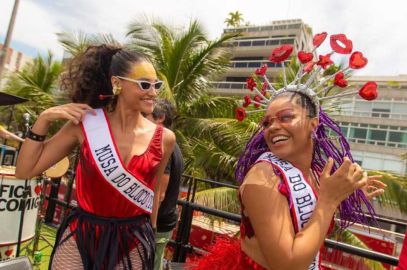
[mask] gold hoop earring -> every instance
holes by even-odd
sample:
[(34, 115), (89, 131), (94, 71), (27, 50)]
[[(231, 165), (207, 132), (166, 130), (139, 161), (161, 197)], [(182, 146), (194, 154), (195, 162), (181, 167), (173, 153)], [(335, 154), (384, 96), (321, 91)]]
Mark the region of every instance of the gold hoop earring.
[(122, 89), (120, 86), (113, 86), (112, 93), (113, 91), (113, 95), (119, 95), (121, 93)]

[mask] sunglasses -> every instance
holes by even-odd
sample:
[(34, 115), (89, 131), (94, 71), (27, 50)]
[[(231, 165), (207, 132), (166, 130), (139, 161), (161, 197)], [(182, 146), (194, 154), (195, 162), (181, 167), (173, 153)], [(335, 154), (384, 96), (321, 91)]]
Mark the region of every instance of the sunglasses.
[[(266, 117), (262, 120), (261, 125), (264, 129), (266, 129), (273, 125), (274, 121), (276, 121), (280, 124), (283, 125), (287, 125), (291, 124), (296, 117), (297, 117), (296, 114), (295, 114), (291, 112), (280, 112), (282, 113), (278, 113), (276, 116), (272, 117)], [(307, 117), (311, 117), (310, 115), (306, 115)]]
[(128, 81), (133, 82), (137, 84), (141, 90), (145, 91), (149, 91), (152, 87), (156, 90), (161, 90), (161, 89), (163, 86), (163, 81), (157, 81), (153, 83), (150, 82), (145, 80), (137, 80), (125, 77), (120, 76), (116, 76), (117, 78)]

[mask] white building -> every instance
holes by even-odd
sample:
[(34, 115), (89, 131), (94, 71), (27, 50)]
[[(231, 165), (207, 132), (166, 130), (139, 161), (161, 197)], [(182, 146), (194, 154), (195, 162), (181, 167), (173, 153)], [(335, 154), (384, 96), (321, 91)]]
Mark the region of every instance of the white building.
[[(6, 81), (6, 80), (3, 79), (10, 74), (17, 71), (21, 71), (24, 66), (28, 63), (34, 60), (33, 59), (33, 58), (26, 55), (21, 52), (15, 50), (11, 48), (7, 48), (7, 57), (4, 64), (1, 83), (0, 88), (1, 89), (4, 85)], [(3, 48), (3, 44), (0, 44), (0, 53), (2, 52)]]
[(233, 28), (228, 28), (224, 30), (224, 34), (231, 33), (241, 33), (242, 36), (237, 38), (231, 42), (233, 46), (231, 48), (233, 55), (230, 68), (224, 77), (219, 79), (215, 86), (214, 94), (225, 95), (243, 95), (247, 94), (245, 87), (247, 77), (263, 64), (267, 63), (272, 75), (278, 75), (281, 71), (281, 64), (274, 64), (268, 60), (273, 49), (284, 44), (289, 44), (293, 46), (295, 55), (299, 50), (310, 51), (313, 49), (312, 42), (313, 37), (311, 28), (304, 23), (301, 19), (288, 20), (274, 21), (269, 25), (259, 26), (248, 26)]
[(376, 81), (378, 84), (378, 89), (379, 97), (373, 102), (364, 100), (358, 96), (341, 99), (340, 107), (341, 111), (334, 117), (338, 122), (351, 145), (352, 152), (355, 160), (361, 164), (363, 168), (375, 170), (385, 170), (397, 173), (403, 175), (407, 174), (406, 161), (401, 158), (402, 154), (407, 153), (407, 75), (400, 75), (398, 76), (356, 76), (349, 79), (350, 84), (354, 84), (356, 89), (360, 88), (366, 81)]
[[(386, 170), (404, 175), (407, 171), (406, 161), (401, 159), (400, 155), (407, 152), (407, 74), (398, 76), (351, 77), (350, 84), (360, 88), (367, 81), (373, 80), (379, 83), (379, 98), (373, 102), (365, 101), (357, 96), (342, 99), (341, 114), (335, 116), (345, 134), (350, 141), (354, 157), (366, 169)], [(300, 50), (311, 51), (313, 47), (312, 42), (313, 36), (312, 29), (300, 19), (291, 20), (273, 21), (270, 25), (258, 26), (249, 26), (225, 29), (223, 33), (232, 33), (239, 32), (243, 35), (231, 42), (232, 57), (231, 66), (224, 76), (214, 83), (213, 93), (219, 95), (229, 95), (242, 96), (250, 93), (246, 89), (246, 80), (255, 70), (265, 63), (268, 64), (271, 76), (282, 73), (281, 66), (270, 62), (269, 57), (273, 49), (284, 44), (293, 45), (294, 49), (293, 56)]]

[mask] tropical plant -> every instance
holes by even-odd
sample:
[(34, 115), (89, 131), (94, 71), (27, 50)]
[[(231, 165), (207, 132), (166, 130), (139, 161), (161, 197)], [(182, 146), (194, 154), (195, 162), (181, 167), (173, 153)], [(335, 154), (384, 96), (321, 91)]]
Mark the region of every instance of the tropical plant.
[(227, 17), (224, 22), (226, 23), (227, 27), (237, 27), (241, 26), (241, 25), (244, 21), (244, 20), (242, 16), (244, 15), (238, 11), (234, 11), (236, 12), (229, 12)]
[[(370, 248), (355, 234), (350, 230), (349, 229), (343, 230), (336, 228), (337, 229), (335, 234), (330, 238), (332, 238), (338, 241), (360, 248), (370, 250)], [(359, 259), (369, 268), (367, 269), (376, 270), (385, 270), (386, 268), (379, 262), (365, 258), (361, 257)], [(340, 256), (335, 256), (335, 259), (338, 260)], [(357, 257), (354, 258), (357, 259)]]
[(230, 54), (226, 46), (227, 42), (238, 36), (237, 34), (227, 34), (216, 40), (210, 41), (205, 34), (202, 25), (196, 21), (192, 21), (186, 30), (177, 30), (159, 22), (148, 23), (138, 22), (131, 24), (128, 32), (129, 46), (145, 53), (152, 59), (160, 76), (165, 82), (166, 87), (162, 92), (162, 96), (172, 101), (176, 108), (178, 114), (175, 120), (175, 130), (186, 160), (187, 172), (203, 177), (210, 177), (217, 180), (225, 180), (234, 181), (233, 173), (238, 157), (244, 146), (244, 141), (253, 134), (254, 129), (238, 122), (234, 118), (234, 110), (237, 105), (235, 99), (227, 97), (215, 97), (209, 95), (209, 90), (212, 86), (211, 81), (219, 78), (228, 67)]
[(84, 52), (90, 45), (109, 44), (115, 45), (119, 45), (119, 42), (110, 34), (102, 34), (90, 35), (80, 31), (76, 33), (66, 32), (57, 33), (58, 40), (68, 55), (66, 56), (67, 58), (78, 55)]
[(377, 201), (381, 206), (394, 208), (399, 210), (402, 213), (407, 214), (407, 176), (399, 176), (388, 172), (378, 171), (370, 171), (369, 174), (374, 175), (382, 175), (381, 181), (385, 183), (387, 186), (383, 195), (378, 197)]
[(57, 85), (59, 76), (62, 70), (62, 66), (59, 61), (55, 61), (51, 52), (48, 52), (47, 56), (44, 57), (40, 55), (31, 62), (25, 65), (21, 71), (11, 74), (5, 86), (4, 91), (11, 94), (26, 98), (28, 102), (16, 106), (13, 115), (14, 121), (20, 124), (21, 129), (23, 126), (23, 119), (22, 114), (29, 113), (34, 119), (38, 117), (39, 113), (48, 108), (64, 102), (65, 98), (64, 94), (58, 91)]

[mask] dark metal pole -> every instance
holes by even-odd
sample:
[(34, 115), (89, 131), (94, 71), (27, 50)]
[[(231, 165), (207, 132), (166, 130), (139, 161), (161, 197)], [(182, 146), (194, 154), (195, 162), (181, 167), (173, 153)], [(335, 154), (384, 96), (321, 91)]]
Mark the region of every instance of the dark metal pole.
[[(11, 105), (10, 107), (9, 116), (7, 122), (7, 130), (10, 130), (10, 128), (12, 120), (14, 108), (14, 105)], [(5, 138), (4, 137), (3, 144), (6, 145), (7, 139)], [(0, 80), (1, 82), (1, 77)]]
[(1, 82), (3, 70), (4, 70), (4, 65), (7, 58), (8, 49), (11, 41), (12, 35), (13, 30), (17, 13), (18, 7), (20, 0), (15, 0), (14, 5), (7, 32), (5, 42), (3, 46), (2, 50), (0, 53), (0, 82)]

